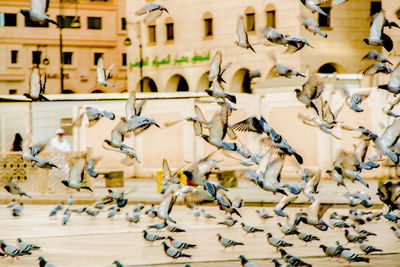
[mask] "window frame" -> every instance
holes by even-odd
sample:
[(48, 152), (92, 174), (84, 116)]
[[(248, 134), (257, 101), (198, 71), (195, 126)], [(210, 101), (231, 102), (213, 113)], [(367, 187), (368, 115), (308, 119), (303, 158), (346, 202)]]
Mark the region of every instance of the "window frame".
[(94, 66), (97, 66), (98, 60), (102, 57), (104, 57), (104, 52), (94, 52), (93, 55), (93, 60)]
[[(321, 6), (321, 9), (329, 16), (323, 16), (325, 15), (318, 14), (318, 25), (320, 26), (321, 30), (322, 28), (327, 29), (332, 29), (332, 24), (331, 15), (332, 7), (330, 6)], [(326, 23), (320, 23), (324, 21), (328, 22)], [(323, 21), (322, 19), (323, 17)]]
[[(63, 51), (62, 61), (63, 59), (63, 65), (65, 65), (69, 66), (73, 65), (73, 52), (69, 51), (65, 51), (64, 53)], [(66, 57), (64, 56), (69, 55), (70, 55), (70, 63), (66, 63)]]
[[(18, 25), (18, 17), (16, 13), (8, 13), (4, 12), (6, 13), (2, 13), (4, 21), (4, 25), (1, 26), (8, 27), (17, 27)], [(6, 21), (7, 21), (6, 17), (11, 15), (12, 15), (13, 15), (13, 16), (15, 19), (15, 25), (6, 25)]]
[[(173, 22), (169, 22), (165, 24), (166, 30), (166, 41), (169, 42), (173, 42), (174, 40), (174, 24)], [(172, 38), (169, 37), (173, 36), (172, 37)]]
[[(19, 54), (19, 50), (10, 50), (11, 57), (10, 60), (10, 64), (15, 65), (19, 64), (18, 62)], [(14, 61), (13, 59), (15, 58), (15, 62), (12, 61)], [(15, 52), (17, 53), (14, 53)]]
[[(102, 17), (98, 17), (88, 16), (87, 19), (87, 29), (90, 30), (102, 30)], [(92, 23), (97, 20), (99, 21), (99, 26), (93, 27), (96, 26)]]
[[(254, 33), (256, 30), (256, 16), (255, 12), (248, 12), (245, 14), (246, 22), (246, 29), (248, 33)], [(250, 23), (249, 22), (249, 18), (252, 17), (253, 21), (252, 28), (249, 27)]]
[(150, 24), (152, 25), (147, 25), (148, 37), (148, 43), (149, 45), (153, 45), (156, 44), (157, 40), (157, 28), (155, 24)]

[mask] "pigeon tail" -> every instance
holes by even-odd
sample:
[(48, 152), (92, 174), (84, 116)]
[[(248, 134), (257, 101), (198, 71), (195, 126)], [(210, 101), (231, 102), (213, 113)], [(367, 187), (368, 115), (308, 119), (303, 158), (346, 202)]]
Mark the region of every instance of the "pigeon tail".
[(82, 187), (81, 188), (81, 189), (85, 189), (90, 191), (93, 192), (93, 191), (90, 187), (86, 186)]
[(382, 43), (383, 47), (388, 51), (386, 52), (390, 52), (393, 48), (393, 42), (391, 38), (389, 36), (382, 32)]
[(358, 181), (368, 188), (369, 188), (369, 187), (368, 183), (365, 182), (360, 175), (357, 174), (356, 177)]
[(223, 141), (222, 140), (222, 144), (224, 148), (231, 151), (235, 151), (237, 150), (237, 146), (236, 143), (230, 143)]
[(236, 97), (234, 95), (226, 94), (226, 98), (233, 103), (237, 104), (236, 103)]
[(312, 101), (311, 100), (310, 105), (316, 112), (318, 116), (319, 114), (319, 113), (318, 109)]
[(386, 153), (387, 156), (397, 165), (399, 162), (399, 158), (397, 154), (392, 151), (388, 150)]
[(296, 159), (299, 164), (303, 164), (303, 159), (301, 155), (300, 155), (296, 152), (294, 152), (293, 155), (294, 155)]

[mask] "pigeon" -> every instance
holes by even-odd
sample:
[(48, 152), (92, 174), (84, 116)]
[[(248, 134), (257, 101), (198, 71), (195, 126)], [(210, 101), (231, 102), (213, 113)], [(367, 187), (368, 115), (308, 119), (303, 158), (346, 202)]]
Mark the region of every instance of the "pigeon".
[(85, 212), (87, 208), (85, 207), (81, 208), (71, 209), (71, 211), (77, 213), (81, 213)]
[(379, 62), (375, 62), (361, 71), (364, 76), (372, 76), (379, 73), (388, 74), (392, 73), (392, 69), (384, 64), (384, 63)]
[(144, 210), (144, 204), (143, 203), (139, 203), (136, 205), (135, 206), (133, 211), (136, 212), (140, 212), (143, 208)]
[(72, 195), (70, 195), (70, 197), (68, 199), (68, 203), (71, 207), (74, 203), (74, 199)]
[(42, 267), (55, 267), (57, 266), (45, 260), (44, 257), (41, 256), (36, 259), (39, 260), (39, 266)]
[(114, 207), (115, 204), (113, 206), (113, 208), (110, 209), (107, 216), (107, 219), (111, 219), (116, 215), (117, 211), (116, 212), (116, 207)]
[(244, 267), (257, 267), (257, 265), (252, 262), (249, 261), (244, 255), (240, 255), (239, 258), (241, 262), (241, 265)]
[(85, 159), (83, 158), (78, 158), (75, 162), (71, 168), (69, 172), (68, 178), (62, 180), (62, 183), (66, 186), (70, 188), (75, 189), (80, 192), (80, 189), (84, 189), (88, 190), (92, 192), (91, 188), (83, 184), (84, 173)]
[(201, 213), (202, 212), (204, 217), (208, 219), (215, 219), (216, 217), (210, 213), (209, 213), (203, 209), (201, 209)]
[(359, 245), (359, 246), (362, 251), (367, 255), (374, 252), (382, 252), (382, 250), (375, 247), (367, 243), (363, 242)]
[(85, 210), (87, 214), (93, 217), (96, 217), (99, 213), (101, 211), (97, 210), (85, 209), (87, 210)]
[[(236, 96), (235, 96), (232, 94), (227, 93), (222, 85), (218, 80), (214, 80), (212, 83), (210, 88), (209, 89), (205, 89), (205, 91), (208, 95), (213, 97), (217, 99), (228, 99), (230, 102), (235, 103), (236, 103)], [(224, 106), (222, 106), (226, 108), (228, 107)]]
[(231, 219), (227, 219), (227, 220), (220, 222), (218, 222), (218, 224), (225, 225), (228, 227), (231, 227), (236, 224), (237, 220)]
[(17, 241), (19, 248), (22, 252), (28, 252), (36, 250), (39, 250), (40, 248), (40, 246), (37, 246), (33, 244), (32, 244), (24, 241), (23, 242), (21, 238), (18, 238)]
[(318, 34), (325, 38), (327, 38), (328, 35), (326, 33), (321, 31), (319, 26), (318, 24), (314, 19), (310, 18), (304, 18), (302, 23), (306, 30), (307, 30), (315, 35), (316, 34)]
[(390, 52), (393, 48), (393, 42), (390, 37), (383, 32), (385, 21), (386, 21), (384, 12), (380, 11), (373, 16), (372, 21), (370, 28), (369, 38), (364, 38), (363, 40), (366, 44), (376, 46), (382, 46), (384, 47), (386, 51)]
[(298, 48), (296, 42), (286, 39), (286, 37), (275, 29), (276, 28), (271, 27), (267, 27), (263, 32), (263, 36), (266, 40), (267, 42), (263, 44), (268, 45), (270, 45), (270, 43), (274, 44), (287, 46), (290, 45), (296, 47), (294, 48)]
[(348, 243), (354, 243), (362, 241), (366, 239), (368, 237), (364, 236), (361, 236), (356, 234), (352, 234), (346, 229), (345, 229), (344, 233), (346, 240), (347, 238)]
[(319, 113), (318, 109), (312, 101), (320, 96), (324, 90), (324, 89), (326, 85), (324, 81), (315, 73), (308, 78), (307, 82), (302, 85), (302, 89), (295, 89), (296, 97), (301, 103), (305, 104), (306, 108), (312, 107), (316, 112), (318, 115)]
[(322, 244), (318, 247), (322, 249), (326, 256), (333, 258), (334, 257), (338, 257), (345, 248), (341, 245), (340, 244), (336, 246), (326, 246)]
[(184, 249), (195, 248), (196, 246), (195, 244), (191, 244), (181, 241), (177, 239), (175, 239), (171, 236), (167, 236), (167, 238), (170, 242), (172, 246), (180, 250)]
[(296, 199), (297, 199), (298, 196), (294, 195), (295, 196), (283, 196), (279, 202), (278, 203), (274, 208), (274, 212), (279, 216), (284, 217), (288, 217), (288, 215), (283, 212), (284, 208), (290, 204), (290, 203)]
[(323, 0), (322, 1), (318, 0), (300, 0), (301, 3), (313, 13), (317, 12), (318, 13), (322, 15), (327, 17), (328, 15), (318, 6), (320, 2), (323, 2)]
[(373, 49), (367, 53), (361, 60), (372, 59), (378, 62), (385, 63), (389, 63), (391, 65), (393, 64), (385, 57), (381, 54), (380, 54), (375, 50)]
[(167, 224), (167, 229), (168, 231), (173, 233), (178, 232), (185, 232), (187, 231), (176, 226), (171, 224)]
[(396, 237), (400, 240), (400, 229), (397, 229), (393, 226), (392, 225), (390, 229), (394, 232), (394, 233)]
[(27, 150), (23, 149), (22, 157), (24, 160), (28, 160), (32, 162), (34, 167), (35, 166), (45, 169), (60, 168), (54, 164), (36, 156), (34, 156), (29, 152)]
[(239, 16), (237, 23), (236, 32), (238, 37), (238, 41), (235, 41), (235, 44), (240, 47), (243, 48), (252, 50), (255, 54), (255, 50), (254, 49), (249, 42), (248, 38), (248, 34), (247, 34), (244, 22), (244, 20), (243, 16)]
[(218, 232), (217, 235), (219, 243), (225, 248), (223, 249), (225, 249), (229, 247), (230, 247), (241, 245), (245, 245), (241, 242), (238, 242), (221, 236)]
[(175, 259), (178, 259), (180, 257), (186, 257), (190, 258), (192, 256), (187, 254), (186, 254), (175, 248), (171, 247), (168, 246), (164, 240), (162, 243), (165, 252), (167, 256), (171, 257)]
[(245, 224), (242, 222), (241, 224), (242, 228), (246, 233), (246, 234), (248, 233), (263, 232), (265, 231), (262, 229), (257, 228), (253, 226)]
[(331, 218), (330, 221), (330, 223), (333, 227), (338, 228), (347, 228), (351, 227), (349, 225), (345, 223), (345, 221), (339, 218)]
[(46, 15), (49, 6), (50, 0), (31, 0), (30, 3), (30, 9), (21, 9), (20, 12), (23, 16), (33, 21), (38, 22), (42, 24), (43, 23), (49, 22), (61, 28), (61, 26), (55, 21)]
[(16, 206), (17, 205), (17, 201), (16, 203), (15, 199), (11, 199), (13, 200), (8, 204), (7, 208), (12, 208)]
[(388, 84), (379, 85), (378, 88), (379, 89), (387, 90), (387, 91), (392, 93), (396, 95), (396, 94), (400, 93), (400, 62), (390, 74), (390, 76)]
[(126, 266), (122, 264), (117, 260), (116, 260), (112, 263), (115, 264), (116, 267), (126, 267)]
[(297, 71), (290, 68), (284, 65), (276, 63), (272, 68), (272, 69), (275, 74), (275, 75), (280, 76), (287, 78), (291, 78), (292, 76), (296, 76), (296, 77), (300, 76), (302, 77), (306, 77), (306, 76)]
[[(30, 81), (29, 85), (30, 91), (29, 93), (24, 93), (24, 96), (32, 100), (37, 101), (50, 101), (44, 95), (46, 83), (46, 73), (40, 75), (39, 70), (38, 68), (33, 68), (32, 72), (30, 76)], [(31, 0), (31, 2), (34, 1), (34, 2), (39, 1), (39, 2), (43, 0), (41, 0)]]
[(360, 227), (353, 224), (351, 224), (351, 227), (361, 236), (376, 236), (376, 234), (363, 229)]
[(27, 255), (31, 255), (33, 253), (29, 251), (23, 251), (11, 245), (7, 245), (3, 240), (1, 240), (0, 245), (1, 250), (4, 252), (6, 256), (9, 256), (13, 258), (15, 257)]
[(360, 163), (355, 153), (347, 152), (343, 150), (341, 150), (336, 158), (336, 159), (333, 164), (337, 169), (341, 168), (339, 173), (344, 177), (342, 178), (348, 178), (352, 180), (353, 181), (358, 181), (366, 187), (369, 188), (369, 184), (363, 180), (363, 179), (360, 174), (361, 170)]
[(302, 233), (298, 233), (297, 236), (299, 239), (307, 243), (307, 242), (311, 242), (315, 240), (321, 240), (318, 237), (311, 234), (300, 232)]
[(5, 189), (10, 193), (14, 195), (25, 196), (29, 198), (31, 198), (31, 196), (22, 190), (18, 183), (11, 178), (8, 182), (8, 185), (4, 186)]
[(256, 213), (258, 214), (259, 218), (263, 220), (273, 218), (273, 216), (269, 215), (268, 211), (264, 209), (262, 210), (258, 210), (257, 208)]
[(81, 127), (84, 118), (86, 118), (88, 122), (88, 126), (91, 127), (97, 124), (102, 117), (107, 118), (111, 120), (115, 120), (115, 114), (104, 109), (96, 107), (93, 107), (87, 106), (83, 112), (73, 121), (73, 126), (77, 127)]
[(296, 44), (294, 45), (288, 46), (288, 48), (284, 51), (287, 52), (294, 53), (300, 50), (306, 46), (306, 45), (312, 48), (313, 48), (305, 38), (300, 36), (289, 35), (285, 35), (285, 39), (289, 41), (289, 44)]
[(69, 220), (71, 216), (71, 211), (67, 208), (64, 212), (63, 217), (62, 215), (62, 219), (63, 225), (66, 225)]
[(22, 212), (24, 207), (23, 203), (20, 203), (18, 206), (14, 207), (12, 211), (12, 215), (15, 217), (19, 217), (20, 216)]
[[(210, 82), (214, 82), (216, 80), (219, 84), (223, 82), (225, 83), (225, 82), (222, 77), (222, 76), (226, 70), (230, 67), (231, 63), (229, 63), (225, 66), (221, 66), (222, 62), (222, 52), (218, 49), (216, 53), (214, 56), (210, 65), (209, 76), (208, 74), (208, 79)], [(222, 93), (220, 92), (214, 92), (216, 93), (214, 97), (218, 96), (221, 97), (227, 97), (232, 103), (236, 103), (236, 98), (233, 96), (228, 95), (226, 96), (220, 96), (218, 95)], [(209, 95), (210, 95), (210, 93), (206, 91)], [(223, 89), (222, 87), (219, 89)], [(220, 88), (215, 88), (218, 89)]]
[(222, 140), (224, 139), (227, 132), (227, 125), (228, 117), (226, 112), (226, 108), (222, 108), (222, 110), (218, 111), (214, 114), (211, 122), (210, 135), (206, 135), (204, 134), (201, 136), (205, 141), (219, 149), (224, 149), (232, 151), (234, 151), (238, 148), (236, 143), (230, 143)]
[(149, 229), (155, 229), (159, 230), (164, 228), (168, 225), (166, 221), (164, 219), (164, 222), (151, 225), (146, 228)]
[(273, 237), (271, 233), (267, 233), (267, 241), (271, 246), (276, 247), (276, 250), (281, 247), (290, 247), (294, 245), (290, 243), (278, 238), (274, 237)]
[(289, 263), (281, 264), (277, 258), (273, 258), (271, 262), (273, 262), (275, 265), (275, 267), (291, 267), (293, 266)]
[(145, 20), (146, 24), (152, 23), (153, 22), (160, 16), (161, 16), (163, 11), (169, 13), (167, 9), (162, 5), (154, 2), (148, 2), (147, 4), (135, 12), (136, 15), (141, 16), (139, 15), (144, 15), (146, 14)]
[(96, 72), (97, 70), (97, 77), (96, 79), (97, 83), (106, 87), (108, 86), (113, 87), (115, 86), (107, 81), (110, 77), (111, 72), (115, 64), (114, 62), (107, 70), (104, 70), (104, 65), (103, 58), (100, 57), (98, 60), (97, 65)]
[(143, 236), (146, 241), (153, 242), (158, 240), (162, 240), (166, 238), (155, 234), (148, 233), (146, 230), (141, 231), (143, 232)]
[(297, 225), (293, 224), (289, 226), (285, 226), (278, 222), (277, 224), (279, 227), (281, 231), (284, 235), (282, 238), (286, 236), (287, 235), (295, 235), (299, 234), (299, 233), (296, 228), (296, 226)]
[(342, 251), (340, 255), (341, 258), (345, 259), (345, 261), (350, 262), (364, 262), (369, 263), (369, 259), (367, 258), (362, 257), (359, 255), (349, 250), (346, 249)]
[(301, 222), (314, 226), (316, 228), (321, 231), (325, 231), (330, 227), (327, 223), (322, 220), (323, 215), (329, 207), (330, 206), (325, 206), (321, 207), (320, 204), (320, 199), (316, 199), (308, 208), (307, 216), (304, 215), (304, 213), (298, 213), (295, 220), (297, 224)]
[(279, 247), (279, 251), (281, 255), (281, 256), (285, 261), (286, 262), (292, 264), (292, 266), (301, 266), (310, 267), (313, 266), (309, 264), (304, 262), (304, 261), (297, 257), (286, 252), (284, 249), (280, 248)]

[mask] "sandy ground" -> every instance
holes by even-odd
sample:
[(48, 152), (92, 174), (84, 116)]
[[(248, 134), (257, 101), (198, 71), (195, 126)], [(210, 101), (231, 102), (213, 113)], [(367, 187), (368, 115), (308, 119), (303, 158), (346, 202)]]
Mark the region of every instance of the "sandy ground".
[[(216, 215), (218, 219), (206, 219), (202, 216), (198, 218), (194, 216), (193, 211), (183, 206), (175, 206), (171, 215), (186, 232), (174, 234), (175, 238), (197, 244), (197, 248), (184, 251), (193, 256), (189, 259), (180, 259), (175, 263), (171, 263), (171, 259), (165, 255), (160, 241), (150, 244), (144, 241), (141, 231), (149, 225), (161, 221), (146, 216), (141, 211), (141, 221), (137, 224), (128, 224), (124, 218), (126, 212), (132, 212), (133, 206), (127, 206), (113, 218), (106, 220), (107, 212), (103, 211), (96, 217), (91, 217), (85, 214), (73, 214), (67, 225), (61, 225), (61, 219), (62, 213), (57, 214), (57, 218), (47, 216), (54, 206), (40, 205), (26, 205), (21, 217), (15, 218), (11, 216), (11, 210), (1, 204), (0, 209), (0, 238), (8, 244), (16, 245), (16, 238), (20, 237), (24, 240), (41, 246), (41, 250), (35, 251), (29, 256), (24, 256), (17, 260), (12, 261), (0, 257), (0, 266), (38, 266), (37, 257), (42, 255), (50, 262), (58, 266), (113, 266), (112, 262), (117, 259), (127, 266), (184, 266), (185, 262), (190, 262), (192, 266), (241, 266), (237, 256), (242, 254), (251, 259), (259, 266), (273, 266), (270, 258), (281, 256), (266, 241), (265, 233), (270, 232), (275, 236), (282, 237), (276, 222), (285, 222), (284, 218), (275, 217), (261, 222), (256, 213), (256, 207), (244, 207), (241, 211), (243, 219), (238, 218), (239, 222), (231, 228), (215, 223), (223, 220), (224, 216), (217, 207), (211, 206), (203, 207), (208, 211)], [(337, 239), (344, 245), (345, 241), (343, 230), (330, 229), (326, 232), (322, 232), (310, 226), (301, 224), (300, 231), (318, 235), (322, 240), (306, 244), (295, 236), (286, 237), (285, 240), (295, 245), (287, 250), (290, 254), (303, 257), (305, 261), (317, 266), (344, 266), (335, 260), (323, 258), (322, 250), (318, 248), (320, 244), (333, 245)], [(391, 224), (382, 218), (379, 222), (368, 223), (361, 227), (378, 234), (368, 238), (368, 242), (383, 250), (384, 254), (371, 256), (370, 266), (400, 266), (400, 243), (389, 228)], [(217, 240), (217, 233), (243, 243), (246, 245), (224, 250)], [(245, 235), (239, 223), (243, 222), (264, 229), (264, 233), (249, 234)], [(171, 234), (164, 229), (150, 232), (165, 236)], [(356, 252), (361, 253), (357, 245), (351, 243), (349, 247)], [(289, 208), (287, 213), (292, 214), (299, 208)], [(348, 210), (336, 209), (339, 213), (346, 214)], [(359, 264), (351, 264), (351, 266), (368, 266), (364, 263)], [(330, 209), (325, 216), (334, 210)], [(272, 213), (271, 208), (266, 209)]]

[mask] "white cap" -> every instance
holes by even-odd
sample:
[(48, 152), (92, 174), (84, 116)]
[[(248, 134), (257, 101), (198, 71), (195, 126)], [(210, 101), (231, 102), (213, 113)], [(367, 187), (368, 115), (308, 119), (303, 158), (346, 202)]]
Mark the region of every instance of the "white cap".
[(56, 130), (56, 134), (63, 134), (66, 132), (61, 128), (60, 128)]

